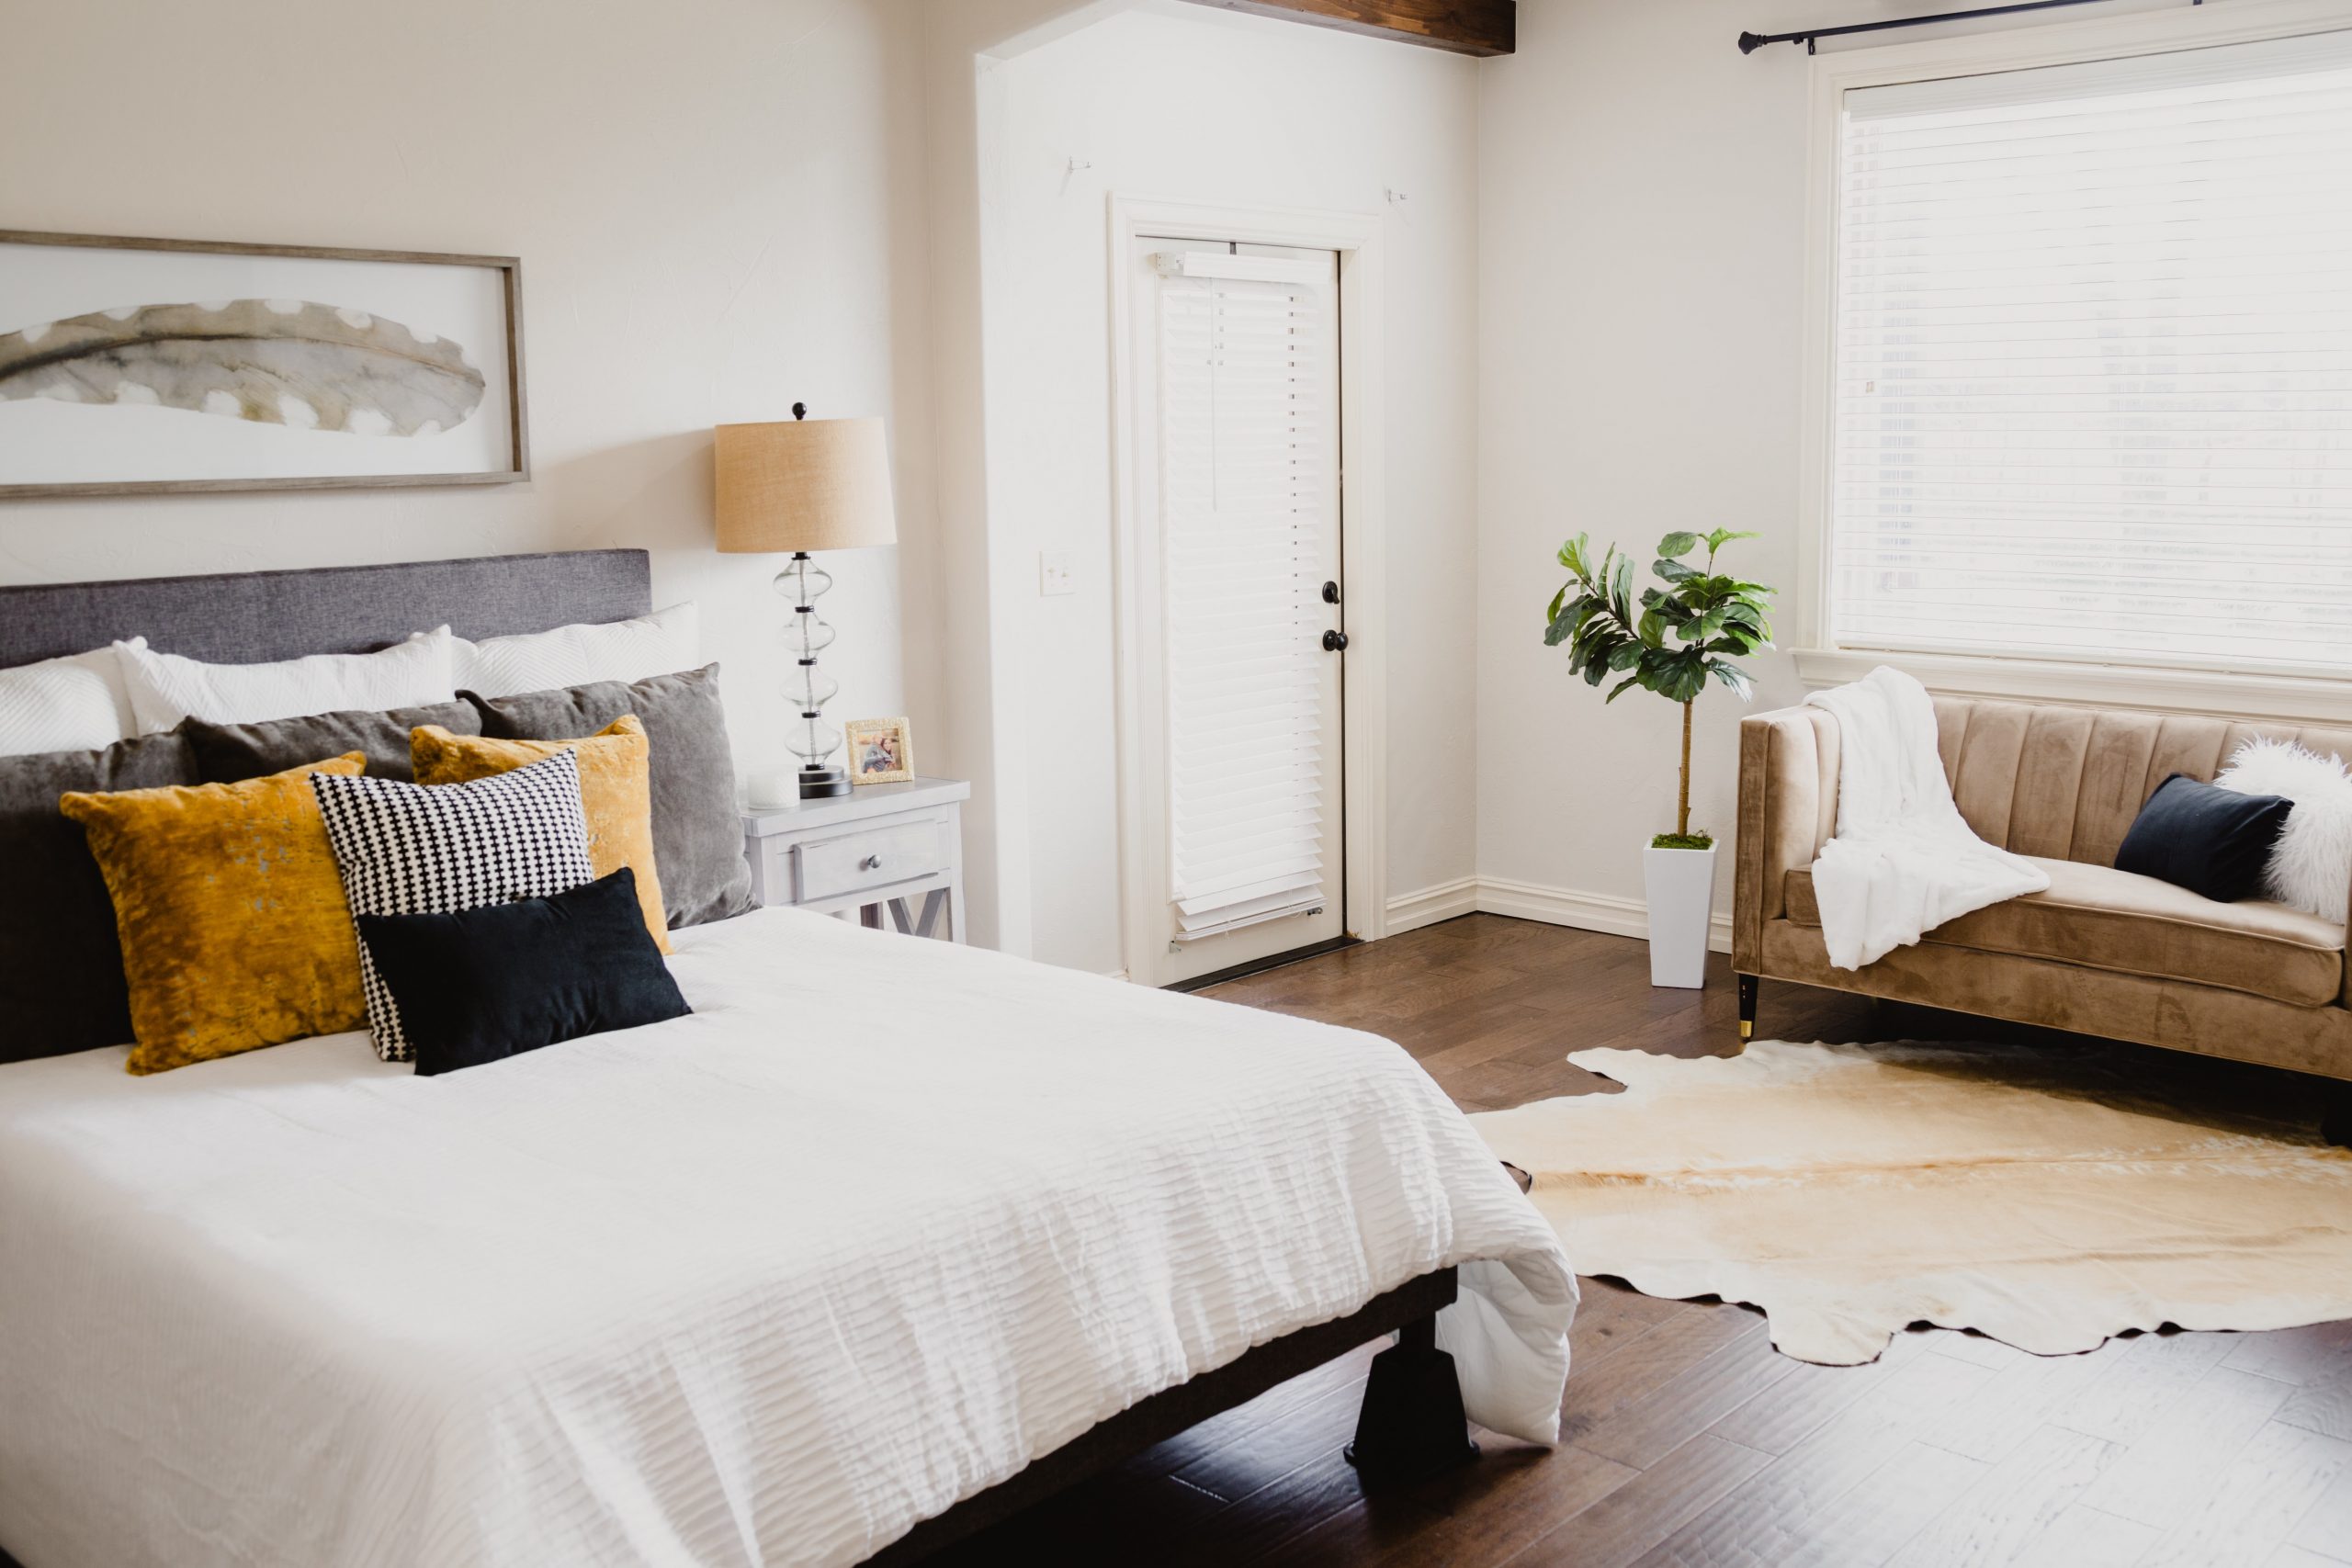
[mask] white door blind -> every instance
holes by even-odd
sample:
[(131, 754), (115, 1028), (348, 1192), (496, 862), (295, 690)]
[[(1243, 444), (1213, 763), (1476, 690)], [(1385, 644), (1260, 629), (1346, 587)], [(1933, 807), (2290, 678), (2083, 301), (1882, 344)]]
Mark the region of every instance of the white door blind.
[[(1331, 351), (1311, 291), (1319, 286), (1300, 265), (1242, 257), (1197, 257), (1160, 286), (1159, 355), (1171, 892), (1179, 940), (1194, 939), (1308, 909), (1324, 903), (1322, 676), (1320, 633), (1329, 615), (1318, 601), (1327, 528), (1322, 482), (1333, 411), (1325, 406)], [(1201, 272), (1289, 273), (1293, 276), (1201, 276)]]
[(2296, 670), (2352, 665), (2352, 34), (2334, 34), (1860, 90), (1845, 96), (1838, 183), (1828, 626), (1838, 646), (2088, 658), (2142, 664)]

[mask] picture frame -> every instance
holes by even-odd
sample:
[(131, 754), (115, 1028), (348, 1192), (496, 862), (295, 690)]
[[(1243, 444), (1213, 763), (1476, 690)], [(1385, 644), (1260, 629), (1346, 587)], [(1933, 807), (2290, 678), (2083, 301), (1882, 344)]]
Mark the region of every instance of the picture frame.
[(843, 727), (849, 773), (854, 785), (907, 782), (914, 778), (910, 728), (906, 717), (853, 720)]
[(0, 230), (0, 499), (514, 483), (529, 478), (519, 259), (508, 256)]

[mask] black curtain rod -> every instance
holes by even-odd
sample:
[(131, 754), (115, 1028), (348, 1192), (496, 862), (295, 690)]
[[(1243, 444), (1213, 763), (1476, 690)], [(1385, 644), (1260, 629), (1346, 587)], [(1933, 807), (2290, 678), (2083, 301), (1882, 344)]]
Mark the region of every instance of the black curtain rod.
[[(1742, 54), (1751, 54), (1763, 46), (1781, 42), (1804, 43), (1811, 54), (1817, 39), (2006, 15), (2095, 3), (2100, 0), (2019, 0), (2016, 3), (1911, 17), (1888, 19), (1767, 35), (1743, 31), (1737, 42)], [(2191, 5), (2201, 5), (2203, 0), (2190, 0)]]

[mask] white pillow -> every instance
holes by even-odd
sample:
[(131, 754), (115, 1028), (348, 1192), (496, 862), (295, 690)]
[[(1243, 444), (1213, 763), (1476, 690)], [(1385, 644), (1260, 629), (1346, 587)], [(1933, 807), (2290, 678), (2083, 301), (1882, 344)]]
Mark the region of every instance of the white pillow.
[(249, 723), (346, 710), (377, 711), (454, 701), (454, 639), (445, 626), (371, 654), (316, 655), (284, 661), (254, 664), (213, 664), (148, 649), (142, 642), (113, 645), (141, 733), (166, 732), (189, 716), (214, 723)]
[[(134, 735), (135, 719), (113, 648), (0, 670), (0, 757), (101, 749)], [(132, 645), (144, 649), (141, 637)]]
[(2290, 741), (2256, 739), (2241, 746), (2215, 784), (2241, 794), (2281, 795), (2295, 802), (2266, 867), (2265, 890), (2272, 899), (2333, 921), (2343, 921), (2352, 902), (2352, 779), (2339, 757), (2319, 755)]
[(690, 600), (658, 611), (648, 616), (604, 624), (573, 624), (544, 632), (486, 638), (478, 643), (455, 637), (457, 686), (491, 698), (603, 682), (628, 682), (699, 668), (698, 611)]

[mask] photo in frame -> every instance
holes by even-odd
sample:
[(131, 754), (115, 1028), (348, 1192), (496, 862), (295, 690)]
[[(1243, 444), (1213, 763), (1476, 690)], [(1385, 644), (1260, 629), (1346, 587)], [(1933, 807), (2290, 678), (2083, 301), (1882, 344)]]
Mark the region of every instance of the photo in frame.
[(0, 497), (513, 482), (527, 478), (518, 260), (506, 257), (0, 231)]
[(850, 721), (843, 729), (853, 784), (907, 782), (914, 776), (908, 721), (905, 717)]

